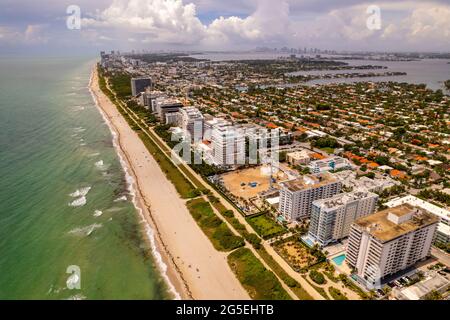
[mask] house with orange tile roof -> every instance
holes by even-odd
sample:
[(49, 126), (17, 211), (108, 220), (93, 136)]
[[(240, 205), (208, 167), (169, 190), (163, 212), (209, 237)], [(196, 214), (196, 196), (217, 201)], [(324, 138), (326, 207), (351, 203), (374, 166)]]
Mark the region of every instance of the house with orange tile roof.
[(368, 168), (373, 170), (379, 167), (379, 164), (378, 164), (374, 162), (371, 162), (367, 164), (367, 166)]
[(327, 157), (319, 153), (314, 153), (309, 156), (314, 160), (321, 160), (326, 158)]
[(419, 161), (427, 161), (428, 159), (428, 158), (423, 156), (417, 155), (414, 157), (414, 160)]
[(396, 169), (392, 169), (390, 172), (390, 176), (393, 178), (402, 179), (400, 180), (405, 179), (406, 179), (407, 176), (405, 172), (404, 172)]

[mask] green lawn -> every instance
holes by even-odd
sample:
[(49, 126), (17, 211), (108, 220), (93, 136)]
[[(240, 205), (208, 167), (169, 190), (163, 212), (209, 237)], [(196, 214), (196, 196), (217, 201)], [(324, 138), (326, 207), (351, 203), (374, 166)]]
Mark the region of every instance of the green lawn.
[(286, 229), (282, 226), (274, 221), (273, 219), (268, 217), (264, 214), (260, 215), (247, 218), (248, 222), (254, 229), (262, 238), (267, 239), (271, 238), (277, 235), (280, 235), (286, 232)]
[(324, 148), (320, 148), (320, 149), (328, 154), (334, 154), (335, 149), (330, 147), (322, 147)]
[(313, 300), (312, 296), (310, 296), (308, 292), (306, 292), (304, 288), (293, 278), (287, 274), (287, 273), (274, 259), (265, 249), (266, 248), (261, 247), (260, 249), (256, 249), (265, 262), (277, 275), (287, 286), (289, 286), (296, 296), (301, 300)]
[(187, 202), (187, 207), (193, 217), (202, 230), (208, 237), (216, 249), (220, 251), (229, 251), (244, 245), (244, 241), (242, 237), (234, 235), (228, 227), (214, 212), (209, 203), (199, 197), (198, 199), (194, 199)]
[(228, 262), (231, 268), (237, 277), (249, 294), (252, 299), (259, 300), (289, 300), (291, 299), (289, 295), (282, 287), (280, 283), (273, 273), (265, 268), (262, 264), (248, 248), (240, 248), (231, 253), (228, 257)]

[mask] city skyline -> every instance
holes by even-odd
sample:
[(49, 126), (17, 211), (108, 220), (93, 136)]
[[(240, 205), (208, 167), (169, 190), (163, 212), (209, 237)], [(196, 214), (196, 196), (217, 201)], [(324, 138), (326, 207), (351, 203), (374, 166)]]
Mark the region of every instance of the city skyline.
[[(218, 1), (204, 0), (103, 0), (91, 2), (83, 0), (77, 2), (48, 0), (37, 4), (30, 1), (15, 2), (7, 0), (0, 16), (0, 53), (93, 53), (101, 49), (138, 50), (246, 50), (260, 46), (275, 47), (287, 46), (297, 48), (311, 47), (325, 49), (356, 51), (450, 51), (450, 4), (446, 1), (397, 1), (393, 3), (385, 1), (305, 1), (285, 0), (278, 2), (267, 0), (229, 1), (225, 4)], [(78, 8), (80, 20), (72, 20), (78, 18)]]

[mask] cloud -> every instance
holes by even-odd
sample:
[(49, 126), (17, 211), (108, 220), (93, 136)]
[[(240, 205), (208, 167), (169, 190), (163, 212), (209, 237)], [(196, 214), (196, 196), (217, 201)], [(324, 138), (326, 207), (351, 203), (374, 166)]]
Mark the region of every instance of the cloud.
[(259, 46), (319, 47), (325, 49), (374, 50), (450, 50), (450, 5), (448, 0), (430, 0), (425, 2), (418, 0), (377, 1), (382, 13), (382, 30), (370, 30), (366, 27), (367, 7), (375, 3), (370, 0), (168, 0), (77, 0), (83, 16), (81, 30), (68, 31), (65, 24), (66, 8), (72, 0), (43, 0), (38, 3), (30, 1), (27, 5), (11, 0), (5, 0), (8, 6), (0, 14), (0, 44), (50, 44), (57, 46), (97, 48), (101, 46), (122, 49), (142, 48), (151, 49), (167, 48), (206, 49), (244, 49)]
[(94, 27), (103, 29), (108, 28), (114, 30), (120, 29), (123, 32), (133, 33), (141, 36), (142, 40), (152, 38), (155, 43), (168, 43), (189, 44), (196, 43), (204, 37), (205, 28), (201, 22), (196, 16), (196, 10), (194, 4), (183, 5), (182, 0), (173, 0), (169, 1), (161, 0), (114, 0), (112, 4), (108, 8), (96, 15), (90, 18), (86, 18), (82, 20), (82, 27)]
[(272, 1), (268, 0), (261, 0), (258, 5), (255, 12), (246, 18), (241, 18), (232, 16), (227, 18), (221, 17), (215, 20), (208, 26), (209, 40), (213, 42), (216, 40), (224, 40), (231, 43), (236, 42), (279, 42), (283, 43), (285, 36), (291, 32), (289, 18), (289, 6), (287, 1), (279, 1), (275, 7)]
[(220, 46), (233, 45), (246, 43), (271, 42), (282, 43), (286, 35), (289, 35), (289, 6), (287, 1), (281, 1), (277, 6), (273, 6), (273, 1), (269, 0), (258, 1), (256, 9), (253, 13), (245, 18), (241, 18), (236, 16), (226, 17), (221, 16), (215, 19), (208, 25), (203, 24), (197, 16), (196, 7), (193, 3), (183, 4), (182, 0), (114, 0), (111, 6), (96, 14), (82, 20), (82, 26), (88, 28), (96, 28), (107, 31), (125, 33), (132, 35), (127, 37), (145, 43), (161, 43), (183, 45)]
[(43, 44), (49, 42), (49, 37), (46, 31), (46, 25), (34, 24), (30, 24), (25, 27), (24, 31), (17, 28), (13, 28), (8, 26), (0, 26), (0, 40), (4, 43), (12, 44), (29, 45)]

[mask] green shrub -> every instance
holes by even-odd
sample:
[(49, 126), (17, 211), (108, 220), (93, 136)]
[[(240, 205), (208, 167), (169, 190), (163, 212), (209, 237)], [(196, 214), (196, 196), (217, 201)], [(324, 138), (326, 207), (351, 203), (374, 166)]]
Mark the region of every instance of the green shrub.
[(226, 210), (220, 213), (222, 214), (222, 215), (229, 218), (233, 218), (234, 216), (234, 214), (232, 210)]
[(228, 262), (231, 268), (237, 277), (249, 294), (252, 299), (259, 300), (289, 300), (291, 299), (287, 292), (283, 288), (278, 280), (273, 273), (265, 268), (263, 264), (259, 261), (249, 249), (245, 248), (240, 248), (231, 253), (228, 257)]
[(319, 272), (315, 270), (311, 270), (309, 274), (310, 278), (316, 283), (321, 285), (326, 283), (326, 280), (322, 273)]
[(208, 237), (211, 241), (216, 249), (222, 251), (229, 251), (242, 246), (245, 244), (243, 238), (233, 234), (226, 224), (215, 214), (210, 204), (201, 198), (197, 198), (187, 202), (187, 207), (193, 217), (202, 230)]
[(338, 289), (330, 286), (328, 290), (331, 296), (334, 300), (348, 300), (348, 298)]

